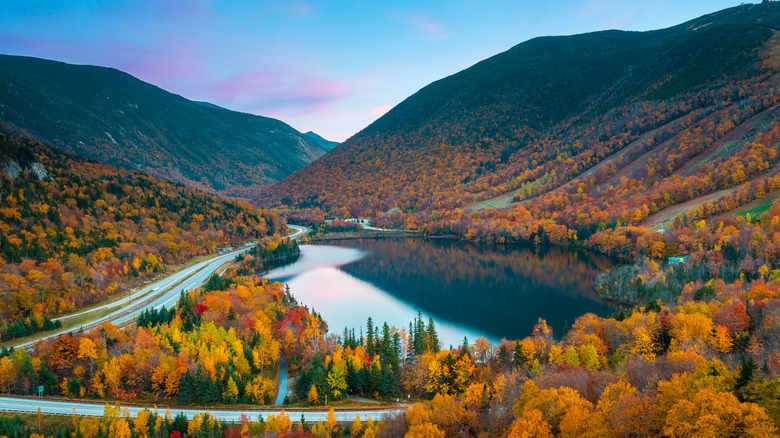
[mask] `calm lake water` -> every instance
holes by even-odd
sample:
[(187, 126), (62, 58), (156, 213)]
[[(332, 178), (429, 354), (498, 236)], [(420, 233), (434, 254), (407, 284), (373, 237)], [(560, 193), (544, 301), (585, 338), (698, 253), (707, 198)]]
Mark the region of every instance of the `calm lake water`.
[(288, 284), (299, 303), (317, 311), (329, 325), (331, 333), (342, 334), (345, 327), (365, 330), (366, 320), (370, 316), (377, 327), (386, 322), (399, 328), (407, 327), (420, 310), (426, 318), (433, 317), (444, 346), (461, 344), (465, 335), (471, 343), (480, 336), (496, 343), (503, 339), (520, 339), (530, 334), (538, 318), (543, 317), (558, 335), (565, 323), (572, 324), (578, 315), (591, 312), (605, 317), (617, 309), (600, 299), (591, 287), (597, 273), (612, 266), (609, 259), (584, 252), (555, 248), (534, 248), (511, 246), (477, 246), (449, 240), (393, 239), (336, 241), (325, 245), (302, 245), (300, 258), (292, 264), (270, 271), (265, 277)]

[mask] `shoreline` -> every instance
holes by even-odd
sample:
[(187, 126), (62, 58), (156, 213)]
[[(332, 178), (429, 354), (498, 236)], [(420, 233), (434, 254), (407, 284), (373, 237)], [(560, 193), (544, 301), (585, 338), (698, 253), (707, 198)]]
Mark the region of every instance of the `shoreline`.
[(377, 230), (361, 230), (359, 231), (349, 231), (330, 233), (310, 238), (309, 242), (313, 243), (337, 240), (351, 240), (369, 238), (398, 238), (423, 237), (421, 233), (403, 230), (394, 231), (394, 230), (381, 231)]

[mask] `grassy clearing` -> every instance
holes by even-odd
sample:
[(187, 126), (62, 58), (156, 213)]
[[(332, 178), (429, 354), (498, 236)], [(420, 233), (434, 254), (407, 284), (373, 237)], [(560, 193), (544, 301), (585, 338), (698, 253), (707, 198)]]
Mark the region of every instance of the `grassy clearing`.
[(43, 332), (38, 332), (32, 335), (20, 338), (14, 338), (0, 343), (0, 347), (5, 348), (14, 346), (28, 342), (63, 331), (86, 325), (93, 321), (93, 320), (101, 318), (116, 310), (117, 306), (112, 307), (66, 319), (62, 321), (62, 327), (54, 330)]
[(739, 209), (735, 210), (734, 215), (737, 216), (746, 216), (749, 214), (751, 218), (759, 218), (764, 212), (768, 211), (774, 201), (780, 196), (780, 192), (776, 192), (768, 195), (761, 199), (748, 204)]
[(470, 206), (466, 208), (468, 212), (482, 210), (488, 208), (502, 208), (511, 205), (514, 197), (518, 190), (514, 190), (510, 192), (497, 197), (475, 203)]
[(31, 414), (8, 412), (0, 412), (0, 418), (9, 419), (20, 418), (26, 426), (32, 427), (33, 431), (41, 432), (46, 435), (50, 435), (50, 430), (52, 429), (56, 432), (58, 426), (62, 426), (71, 430), (75, 429), (71, 417), (70, 416), (56, 415), (52, 415), (42, 414), (40, 422), (40, 428), (39, 425), (37, 414)]

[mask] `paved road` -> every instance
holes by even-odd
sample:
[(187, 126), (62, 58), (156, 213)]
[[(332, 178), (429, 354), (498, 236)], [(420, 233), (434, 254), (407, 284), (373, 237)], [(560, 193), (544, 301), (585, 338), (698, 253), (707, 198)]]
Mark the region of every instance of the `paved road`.
[[(275, 406), (279, 406), (283, 405), (285, 399), (289, 393), (288, 384), (286, 360), (284, 356), (281, 353), (277, 362), (280, 371), (279, 386), (277, 397), (274, 404)], [(288, 228), (294, 229), (296, 231), (288, 237), (295, 239), (300, 237), (310, 230), (306, 227), (288, 224)]]
[[(247, 251), (255, 243), (250, 243), (239, 249), (209, 259), (143, 288), (127, 298), (81, 313), (86, 313), (123, 304), (123, 308), (83, 326), (65, 330), (40, 339), (46, 339), (70, 332), (82, 329), (86, 331), (105, 321), (110, 321), (115, 324), (125, 323), (135, 318), (141, 311), (153, 308), (159, 309), (164, 306), (169, 309), (177, 303), (181, 291), (199, 287), (224, 263), (233, 259), (237, 254)], [(43, 413), (69, 415), (74, 414), (87, 416), (102, 416), (105, 403), (85, 403), (32, 398), (0, 397), (0, 411), (35, 413), (40, 406)], [(207, 410), (221, 421), (238, 421), (243, 413), (254, 419), (261, 414), (265, 419), (269, 415), (276, 415), (279, 411), (267, 410), (218, 410), (193, 408), (181, 409), (176, 408), (174, 415), (182, 412), (191, 419), (196, 414)], [(338, 421), (351, 421), (359, 414), (364, 420), (370, 416), (376, 421), (405, 409), (403, 406), (394, 409), (341, 411), (335, 413)], [(281, 355), (279, 359), (280, 374), (279, 391), (276, 404), (281, 405), (288, 393), (287, 371), (285, 358)], [(302, 413), (307, 422), (326, 421), (327, 411), (306, 411)], [(295, 225), (287, 226), (296, 231), (288, 237), (297, 238), (308, 232), (308, 228)], [(154, 408), (136, 407), (127, 407), (133, 417), (140, 410)], [(140, 296), (151, 292), (155, 299), (142, 299), (134, 304), (132, 300), (139, 300)], [(289, 413), (293, 421), (301, 419), (298, 411)], [(32, 345), (35, 341), (16, 346), (25, 347)], [(159, 414), (164, 414), (165, 409), (157, 409)]]
[(306, 227), (297, 225), (287, 224), (287, 227), (296, 231), (292, 234), (288, 235), (288, 237), (295, 239), (296, 239), (309, 231), (310, 231), (310, 229)]
[[(91, 416), (102, 416), (104, 411), (105, 403), (90, 403), (43, 399), (39, 398), (24, 398), (0, 396), (0, 411), (27, 413), (35, 414), (40, 406), (42, 414), (49, 414)], [(240, 421), (240, 417), (245, 414), (255, 422), (261, 414), (265, 420), (270, 415), (277, 415), (281, 410), (232, 410), (197, 408), (175, 408), (170, 409), (173, 416), (183, 413), (191, 420), (197, 413), (208, 412), (220, 421), (235, 422)], [(356, 415), (360, 415), (362, 420), (366, 420), (369, 416), (376, 421), (406, 410), (403, 405), (395, 408), (372, 410), (335, 411), (337, 421), (353, 421)], [(327, 411), (286, 411), (292, 421), (298, 421), (303, 416), (306, 422), (327, 421)], [(152, 412), (156, 411), (160, 415), (165, 415), (166, 407), (159, 408), (136, 406), (126, 406), (132, 418), (137, 416), (138, 411), (146, 409)]]
[(279, 388), (276, 400), (274, 404), (276, 406), (281, 406), (289, 392), (288, 387), (287, 368), (286, 364), (286, 360), (283, 354), (281, 353), (277, 363), (279, 367), (280, 373), (279, 384)]
[[(119, 301), (123, 306), (107, 315), (89, 322), (84, 325), (71, 328), (25, 343), (15, 345), (16, 348), (25, 348), (31, 346), (37, 341), (56, 337), (70, 332), (82, 330), (87, 331), (104, 322), (109, 321), (115, 324), (122, 324), (135, 318), (140, 312), (153, 308), (159, 309), (164, 306), (169, 309), (176, 304), (182, 290), (186, 290), (200, 286), (224, 263), (234, 259), (237, 254), (248, 251), (253, 244), (247, 244), (241, 248), (196, 264), (191, 267), (163, 279), (152, 285), (145, 287), (132, 295), (137, 297), (151, 291), (152, 299), (144, 298), (138, 299), (134, 302), (124, 299)], [(111, 303), (100, 308), (115, 307), (117, 303)]]
[[(32, 346), (36, 341), (52, 338), (71, 332), (82, 330), (86, 332), (98, 325), (108, 321), (118, 325), (131, 321), (142, 311), (154, 308), (158, 310), (164, 306), (169, 309), (177, 304), (181, 291), (199, 287), (224, 263), (232, 260), (240, 253), (248, 251), (257, 242), (250, 242), (240, 248), (221, 255), (217, 255), (213, 257), (144, 287), (125, 298), (85, 311), (59, 318), (64, 319), (83, 314), (120, 306), (122, 307), (107, 315), (79, 326), (57, 332), (53, 334), (25, 343), (14, 345), (15, 348), (26, 348)], [(294, 225), (287, 226), (296, 231), (288, 237), (296, 238), (308, 232), (308, 228)]]

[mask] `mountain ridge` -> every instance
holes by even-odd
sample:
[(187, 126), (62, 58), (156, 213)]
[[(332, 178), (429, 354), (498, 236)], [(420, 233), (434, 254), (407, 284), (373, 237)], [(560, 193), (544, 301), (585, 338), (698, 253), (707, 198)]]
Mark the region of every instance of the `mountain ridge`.
[(340, 144), (339, 142), (331, 141), (324, 138), (318, 134), (311, 131), (306, 132), (302, 135), (309, 137), (320, 144), (328, 150), (331, 150)]
[[(578, 35), (535, 38), (426, 86), (319, 160), (264, 191), (256, 202), (267, 206), (285, 200), (305, 209), (319, 208), (331, 214), (374, 217), (386, 225), (423, 227), (471, 204), (509, 192), (523, 199), (559, 188), (636, 140), (667, 141), (690, 127), (716, 125), (725, 117), (743, 111), (745, 119), (775, 103), (776, 68), (780, 6), (774, 3), (730, 8), (664, 29), (642, 32), (609, 30)], [(395, 206), (403, 210), (395, 215), (379, 215)], [(678, 118), (682, 121), (653, 134), (655, 130)], [(649, 145), (642, 144), (636, 152), (646, 153)]]
[(209, 192), (240, 198), (250, 198), (262, 187), (281, 179), (324, 153), (324, 148), (281, 121), (223, 109), (191, 101), (113, 68), (69, 64), (36, 58), (0, 55), (0, 119), (17, 132), (77, 154), (117, 166), (139, 170)]

